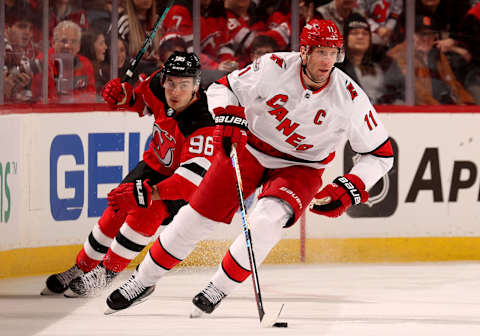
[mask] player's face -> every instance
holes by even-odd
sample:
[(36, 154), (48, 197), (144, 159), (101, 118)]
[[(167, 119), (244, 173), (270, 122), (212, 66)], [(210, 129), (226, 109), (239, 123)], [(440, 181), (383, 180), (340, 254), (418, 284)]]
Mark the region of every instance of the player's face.
[(305, 51), (302, 52), (302, 58), (305, 65), (306, 63), (306, 70), (308, 74), (316, 83), (312, 84), (310, 79), (302, 73), (306, 82), (311, 84), (316, 87), (324, 85), (328, 79), (332, 69), (337, 59), (338, 52), (337, 48), (323, 47), (314, 47), (310, 54), (306, 57)]
[(180, 112), (187, 108), (191, 102), (193, 93), (197, 89), (194, 82), (194, 78), (190, 77), (183, 77), (167, 76), (164, 83), (165, 93), (166, 98), (168, 105), (174, 109), (178, 112)]

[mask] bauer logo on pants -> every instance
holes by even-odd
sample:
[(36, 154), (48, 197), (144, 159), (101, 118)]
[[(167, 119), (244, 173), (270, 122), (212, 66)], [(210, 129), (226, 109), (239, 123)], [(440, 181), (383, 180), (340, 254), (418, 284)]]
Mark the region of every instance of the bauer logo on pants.
[[(347, 214), (351, 217), (388, 217), (394, 214), (398, 205), (398, 166), (399, 154), (398, 147), (394, 139), (390, 138), (395, 157), (394, 163), (392, 169), (369, 190), (369, 198), (367, 202), (354, 206), (347, 210)], [(351, 148), (349, 142), (347, 142), (344, 151), (344, 173), (348, 173), (354, 164), (360, 157), (360, 155), (355, 153)]]

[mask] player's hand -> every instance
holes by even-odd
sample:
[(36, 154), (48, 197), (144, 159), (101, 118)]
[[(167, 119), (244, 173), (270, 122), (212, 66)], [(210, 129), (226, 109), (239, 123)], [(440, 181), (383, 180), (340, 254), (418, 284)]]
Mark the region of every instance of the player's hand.
[(148, 208), (151, 204), (152, 200), (152, 187), (148, 184), (149, 180), (136, 179), (135, 182), (123, 183), (111, 191), (107, 196), (108, 204), (116, 212), (120, 210), (128, 212), (138, 207)]
[(131, 85), (126, 82), (122, 83), (120, 78), (116, 78), (109, 81), (104, 87), (101, 92), (101, 94), (106, 102), (108, 103), (110, 107), (114, 108), (119, 107), (124, 107), (128, 106), (128, 102), (129, 102), (133, 94), (133, 89)]
[(320, 215), (323, 215), (329, 217), (337, 217), (343, 214), (350, 206), (362, 203), (368, 200), (369, 195), (362, 180), (358, 176), (351, 174), (344, 175), (336, 178), (333, 183), (328, 185), (317, 194), (310, 206), (310, 211)]
[(230, 156), (231, 148), (234, 143), (237, 147), (237, 151), (241, 151), (245, 147), (247, 140), (247, 135), (248, 127), (245, 115), (244, 107), (230, 105), (225, 108), (218, 107), (214, 110), (216, 126), (214, 132), (213, 139), (215, 150), (219, 150), (224, 151), (227, 156)]

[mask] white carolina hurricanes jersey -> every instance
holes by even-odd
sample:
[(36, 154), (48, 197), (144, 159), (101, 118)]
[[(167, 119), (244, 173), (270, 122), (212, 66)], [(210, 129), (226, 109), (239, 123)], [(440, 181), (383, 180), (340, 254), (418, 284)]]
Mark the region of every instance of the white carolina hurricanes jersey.
[[(289, 155), (291, 159), (286, 159), (269, 155), (257, 148), (247, 145), (247, 149), (267, 168), (279, 168), (297, 164), (301, 164), (317, 168), (327, 167), (338, 145), (343, 145), (346, 138), (350, 141), (353, 150), (362, 154), (369, 154), (382, 147), (389, 139), (387, 132), (365, 93), (350, 77), (337, 68), (333, 69), (328, 83), (316, 92), (308, 89), (302, 81), (300, 52), (284, 52), (265, 55), (243, 69), (235, 71), (210, 86), (207, 92), (209, 110), (230, 105), (240, 105), (244, 107), (249, 129), (256, 137), (281, 152)], [(393, 157), (384, 158), (373, 155), (364, 155), (372, 157), (358, 162), (351, 172), (360, 176), (368, 189), (390, 169), (393, 163)], [(294, 162), (291, 157), (296, 158), (300, 162)]]

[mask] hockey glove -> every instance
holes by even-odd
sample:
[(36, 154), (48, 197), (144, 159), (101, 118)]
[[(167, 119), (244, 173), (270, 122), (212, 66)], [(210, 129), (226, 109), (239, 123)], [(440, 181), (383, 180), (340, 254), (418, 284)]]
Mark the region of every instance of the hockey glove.
[(133, 88), (128, 82), (121, 83), (120, 78), (116, 78), (109, 81), (104, 87), (101, 92), (101, 94), (106, 102), (108, 103), (110, 107), (114, 108), (123, 107), (127, 107), (133, 94)]
[(119, 210), (128, 212), (138, 207), (148, 208), (151, 204), (152, 200), (152, 187), (148, 184), (149, 180), (144, 180), (138, 179), (133, 182), (120, 184), (117, 188), (113, 189), (107, 196), (108, 204), (116, 213)]
[(344, 175), (336, 178), (333, 183), (328, 185), (315, 195), (315, 199), (310, 206), (310, 211), (320, 215), (323, 215), (329, 217), (337, 217), (343, 214), (350, 206), (362, 203), (368, 200), (369, 195), (362, 180), (358, 176), (351, 174)]
[(224, 151), (227, 156), (230, 156), (231, 148), (234, 143), (237, 147), (237, 151), (241, 151), (245, 147), (247, 140), (247, 135), (248, 127), (245, 115), (244, 107), (230, 105), (225, 108), (218, 107), (214, 110), (216, 127), (215, 127), (213, 139), (215, 150), (219, 150)]

